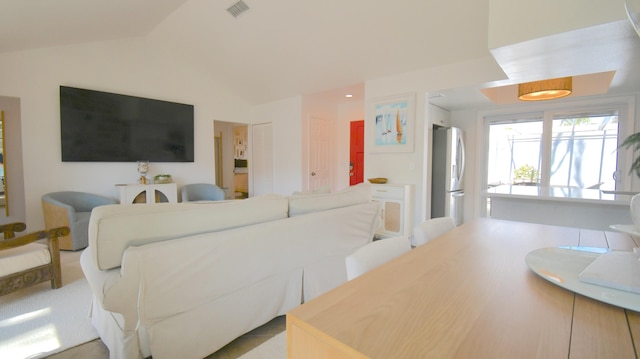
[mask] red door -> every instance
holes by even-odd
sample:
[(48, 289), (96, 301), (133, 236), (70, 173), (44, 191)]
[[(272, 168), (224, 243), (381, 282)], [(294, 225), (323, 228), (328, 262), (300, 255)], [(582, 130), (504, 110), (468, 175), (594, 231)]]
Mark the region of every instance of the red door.
[(350, 169), (349, 173), (350, 179), (350, 185), (355, 185), (364, 181), (364, 120), (357, 121), (352, 121), (350, 129)]

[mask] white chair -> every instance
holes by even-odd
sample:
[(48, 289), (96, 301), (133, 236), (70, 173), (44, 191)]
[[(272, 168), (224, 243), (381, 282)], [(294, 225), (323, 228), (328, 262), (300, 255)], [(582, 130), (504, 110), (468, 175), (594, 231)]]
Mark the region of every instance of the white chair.
[(424, 244), (433, 239), (438, 237), (451, 230), (455, 228), (455, 223), (451, 217), (442, 217), (438, 218), (427, 219), (420, 224), (415, 227), (413, 233), (413, 243), (416, 247)]
[(382, 239), (370, 243), (360, 248), (346, 258), (347, 279), (351, 280), (374, 268), (379, 266), (396, 257), (411, 250), (411, 245), (408, 237), (396, 237), (392, 238)]

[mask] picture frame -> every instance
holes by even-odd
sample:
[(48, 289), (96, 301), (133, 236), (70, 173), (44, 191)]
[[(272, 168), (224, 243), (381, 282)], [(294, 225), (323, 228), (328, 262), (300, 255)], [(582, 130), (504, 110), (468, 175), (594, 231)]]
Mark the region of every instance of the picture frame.
[(394, 152), (414, 152), (415, 124), (415, 93), (408, 93), (393, 96), (378, 98), (373, 101), (373, 106), (372, 111), (373, 115), (371, 127), (373, 132), (371, 152), (377, 153)]

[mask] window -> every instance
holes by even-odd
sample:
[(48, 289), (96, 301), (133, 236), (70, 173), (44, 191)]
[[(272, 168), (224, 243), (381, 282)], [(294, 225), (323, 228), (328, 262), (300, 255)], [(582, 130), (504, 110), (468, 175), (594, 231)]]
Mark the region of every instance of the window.
[(561, 107), (537, 112), (484, 115), (486, 143), (485, 182), (486, 188), (505, 184), (521, 186), (567, 187), (589, 189), (623, 190), (625, 173), (618, 170), (624, 167), (624, 151), (617, 151), (618, 146), (631, 131), (626, 128), (633, 128), (627, 122), (627, 113), (632, 104), (630, 99), (627, 103), (594, 104), (583, 104), (573, 108)]
[(610, 187), (615, 188), (615, 174), (617, 170), (618, 124), (618, 114), (616, 110), (606, 114), (594, 113), (576, 116), (567, 116), (559, 115), (554, 117), (552, 126), (550, 182), (550, 186), (560, 186), (584, 188), (599, 188), (607, 182), (611, 183)]
[(488, 160), (488, 185), (493, 186), (504, 184), (538, 185), (539, 181), (539, 175), (541, 163), (541, 147), (543, 131), (543, 120), (520, 120), (495, 122), (490, 124), (490, 140)]

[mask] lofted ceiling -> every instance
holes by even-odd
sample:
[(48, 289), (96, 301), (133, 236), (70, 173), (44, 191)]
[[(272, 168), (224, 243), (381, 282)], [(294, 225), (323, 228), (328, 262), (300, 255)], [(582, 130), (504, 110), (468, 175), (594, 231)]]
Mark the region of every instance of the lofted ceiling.
[(251, 9), (235, 18), (226, 11), (236, 0), (0, 0), (0, 53), (134, 37), (147, 37), (150, 43), (158, 44), (190, 61), (208, 77), (253, 103), (261, 103), (299, 95), (321, 96), (332, 101), (342, 101), (344, 92), (352, 92), (356, 97), (364, 94), (364, 81), (491, 57), (495, 58), (496, 73), (505, 74), (491, 81), (434, 91), (431, 102), (450, 110), (474, 107), (485, 107), (492, 104), (485, 88), (499, 88), (542, 78), (607, 72), (611, 74), (609, 93), (640, 91), (640, 39), (624, 21), (491, 50), (487, 46), (489, 0), (460, 0), (455, 2), (402, 0), (389, 1), (349, 0), (298, 1), (294, 0), (244, 0)]
[(94, 0), (27, 0), (0, 0), (0, 53), (29, 49), (49, 47), (98, 41), (145, 36), (188, 0), (112, 0), (108, 1)]

